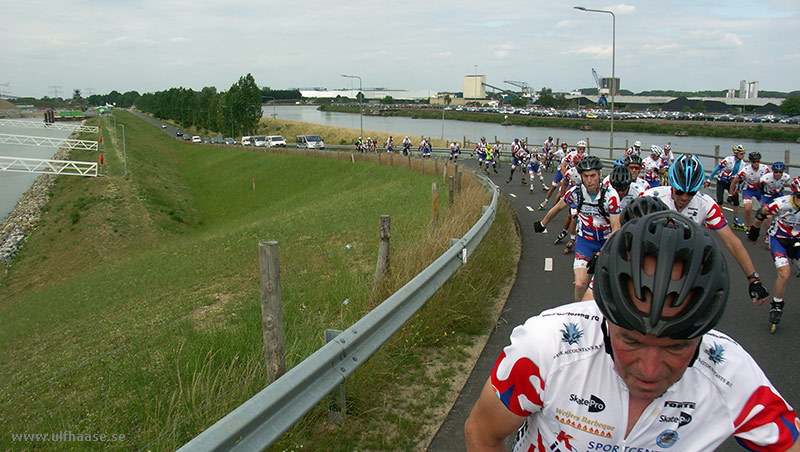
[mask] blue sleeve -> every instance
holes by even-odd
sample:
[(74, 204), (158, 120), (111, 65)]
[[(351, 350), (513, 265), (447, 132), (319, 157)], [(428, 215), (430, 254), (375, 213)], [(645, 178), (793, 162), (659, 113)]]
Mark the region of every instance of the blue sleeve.
[(713, 178), (717, 172), (719, 172), (721, 168), (721, 165), (717, 165), (713, 170), (709, 176), (708, 175), (708, 180), (714, 179)]

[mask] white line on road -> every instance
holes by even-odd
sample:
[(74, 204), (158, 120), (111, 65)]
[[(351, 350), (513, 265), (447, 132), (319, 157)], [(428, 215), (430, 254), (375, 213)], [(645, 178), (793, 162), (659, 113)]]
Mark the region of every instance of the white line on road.
[(548, 272), (553, 270), (553, 259), (548, 257), (549, 258), (545, 258), (544, 269), (544, 271), (548, 271)]
[(509, 193), (509, 197), (510, 196), (514, 198), (518, 197), (514, 194), (512, 193)]
[(535, 210), (530, 206), (526, 206), (527, 210), (531, 211), (532, 212)]

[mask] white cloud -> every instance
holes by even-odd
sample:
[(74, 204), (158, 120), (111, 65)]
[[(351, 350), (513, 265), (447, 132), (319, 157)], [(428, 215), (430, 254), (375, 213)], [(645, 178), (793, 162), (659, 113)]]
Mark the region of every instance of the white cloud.
[(504, 58), (508, 57), (511, 53), (515, 46), (509, 43), (505, 43), (495, 48), (492, 53), (498, 58)]
[(454, 52), (447, 50), (449, 51), (445, 51), (434, 53), (429, 55), (430, 58), (435, 58), (448, 59), (452, 57), (453, 53)]
[(632, 5), (622, 4), (618, 4), (602, 8), (604, 9), (608, 9), (612, 11), (616, 14), (623, 15), (630, 15), (636, 13), (637, 11), (636, 7)]

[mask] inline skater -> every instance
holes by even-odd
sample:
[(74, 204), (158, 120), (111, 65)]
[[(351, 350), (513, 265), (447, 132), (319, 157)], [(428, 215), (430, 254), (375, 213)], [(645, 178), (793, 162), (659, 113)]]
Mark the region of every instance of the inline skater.
[(638, 155), (632, 154), (624, 157), (624, 165), (630, 170), (632, 174), (632, 178), (633, 182), (638, 184), (645, 185), (649, 187), (649, 183), (641, 176), (642, 162), (642, 158)]
[(542, 148), (542, 159), (540, 163), (543, 165), (545, 170), (549, 170), (551, 166), (553, 157), (552, 155), (555, 149), (555, 144), (551, 135), (544, 142)]
[(754, 198), (759, 201), (760, 205), (759, 207), (763, 207), (762, 196), (759, 184), (761, 177), (771, 172), (768, 166), (760, 164), (761, 156), (760, 152), (750, 152), (748, 155), (749, 165), (745, 165), (733, 178), (731, 185), (731, 195), (735, 196), (738, 192), (738, 187), (742, 185), (742, 202), (744, 211), (745, 225), (748, 229), (752, 224), (752, 201)]
[(635, 141), (633, 145), (633, 146), (627, 149), (625, 153), (626, 156), (635, 154), (641, 157), (641, 141)]
[(673, 152), (669, 143), (668, 143), (663, 146), (664, 155), (664, 159), (667, 163), (667, 166), (671, 165), (674, 161), (675, 157)]
[(411, 150), (412, 143), (408, 136), (406, 136), (403, 141), (402, 143), (403, 149), (403, 155), (407, 155), (410, 154)]
[[(791, 178), (787, 172), (785, 163), (779, 161), (772, 164), (770, 173), (762, 176), (759, 182), (759, 189), (763, 194), (763, 199), (762, 206), (766, 206), (779, 197), (783, 196), (783, 192), (784, 186), (788, 183)], [(765, 230), (769, 230), (770, 226), (770, 219), (768, 218), (761, 223)], [(765, 243), (769, 246), (769, 235), (765, 233)]]
[(732, 148), (733, 155), (725, 158), (714, 168), (703, 185), (704, 188), (709, 187), (715, 175), (719, 173), (717, 177), (716, 192), (716, 201), (719, 206), (723, 206), (724, 194), (726, 189), (729, 194), (727, 201), (732, 205), (734, 217), (732, 228), (740, 230), (747, 230), (739, 217), (739, 195), (733, 195), (735, 188), (731, 184), (734, 176), (740, 171), (745, 153), (745, 147), (742, 145), (737, 145)]
[[(542, 210), (547, 204), (551, 195), (555, 190), (556, 187), (564, 187), (560, 183), (563, 178), (566, 174), (568, 169), (575, 166), (579, 160), (585, 157), (586, 142), (581, 140), (576, 143), (576, 149), (569, 150), (561, 160), (557, 171), (550, 188), (546, 195), (545, 199), (539, 206), (538, 210)], [(563, 195), (564, 191), (559, 191), (556, 199), (560, 199)], [(566, 141), (562, 143), (562, 147), (566, 152), (567, 146)]]
[[(539, 204), (538, 210), (543, 210), (548, 203), (550, 198), (555, 191), (560, 188), (563, 177), (563, 173), (561, 171), (561, 163), (564, 159), (567, 153), (568, 146), (566, 142), (561, 142), (561, 149), (556, 152), (561, 154), (557, 161), (559, 162), (549, 189), (547, 193), (543, 202)], [(561, 197), (559, 192), (557, 199)], [(556, 153), (554, 153), (553, 157), (556, 158)]]
[(560, 210), (568, 207), (579, 225), (575, 247), (573, 266), (575, 288), (574, 293), (574, 301), (581, 300), (588, 286), (588, 277), (587, 266), (590, 259), (602, 246), (605, 242), (619, 227), (619, 196), (614, 188), (602, 184), (602, 162), (595, 156), (588, 156), (578, 162), (576, 168), (581, 177), (581, 185), (572, 188), (564, 196), (545, 216), (542, 220), (534, 223), (534, 230), (538, 233), (543, 232), (550, 221)]
[(548, 188), (544, 181), (541, 170), (542, 161), (547, 157), (542, 153), (535, 152), (535, 150), (528, 155), (527, 162), (528, 179), (530, 183), (529, 189), (529, 193), (533, 195), (534, 176), (537, 176), (541, 183), (543, 191), (547, 192)]
[(629, 169), (624, 166), (615, 166), (610, 175), (603, 181), (611, 186), (616, 190), (619, 197), (619, 203), (620, 209), (624, 209), (628, 205), (635, 199), (642, 196), (647, 189), (638, 184), (634, 184), (632, 180), (632, 175)]
[(666, 172), (666, 168), (669, 166), (663, 158), (664, 150), (660, 147), (656, 145), (652, 145), (650, 155), (642, 160), (642, 167), (644, 170), (644, 178), (647, 182), (650, 188), (655, 187), (660, 185), (660, 179), (662, 174)]
[(355, 143), (356, 148), (357, 152), (363, 153), (364, 151), (364, 143), (361, 136), (359, 136)]
[(748, 239), (754, 243), (759, 239), (761, 222), (772, 216), (774, 223), (769, 232), (770, 240), (770, 248), (777, 271), (777, 276), (774, 287), (774, 294), (769, 315), (769, 320), (771, 324), (771, 333), (774, 333), (783, 313), (785, 289), (790, 275), (790, 264), (793, 260), (797, 264), (800, 259), (800, 177), (795, 177), (790, 184), (791, 194), (779, 197), (763, 207), (757, 214), (755, 223), (749, 228)]
[(502, 151), (502, 145), (497, 139), (495, 143), (493, 146), (493, 152), (494, 162), (496, 166), (496, 167), (500, 167), (500, 158)]
[(391, 136), (389, 136), (386, 143), (386, 150), (391, 153), (393, 150), (393, 137)]
[(491, 163), (494, 173), (498, 173), (497, 168), (497, 162), (495, 156), (495, 148), (491, 145), (487, 143), (485, 153), (486, 157), (485, 158), (485, 165), (484, 170), (488, 176), (489, 172), (489, 167)]
[(485, 138), (482, 137), (480, 142), (476, 146), (475, 151), (474, 151), (477, 157), (478, 161), (478, 168), (481, 169), (486, 159), (486, 149), (488, 145), (485, 141)]
[(425, 137), (422, 141), (420, 146), (422, 154), (422, 158), (429, 159), (431, 156), (431, 148), (430, 139), (429, 137)]
[[(565, 217), (563, 228), (554, 241), (554, 245), (559, 244), (568, 234), (570, 239), (567, 243), (562, 253), (566, 255), (572, 253), (576, 240), (576, 229), (577, 225), (575, 217), (575, 213), (570, 210), (570, 214)], [(576, 167), (570, 167), (567, 171), (560, 183), (561, 187), (559, 191), (559, 197), (574, 187), (581, 185), (582, 181), (581, 176)]]
[(457, 142), (452, 142), (450, 145), (450, 155), (449, 159), (454, 162), (456, 162), (459, 154), (460, 154), (460, 150), (459, 145)]
[(522, 173), (522, 184), (526, 184), (524, 171), (525, 163), (527, 156), (527, 152), (525, 151), (518, 138), (515, 138), (511, 146), (511, 155), (512, 159), (509, 177), (506, 181), (506, 184), (510, 183), (513, 179), (513, 175), (518, 165), (523, 168)]
[(715, 450), (732, 435), (746, 450), (777, 452), (800, 450), (797, 431), (798, 416), (742, 346), (723, 333), (713, 330), (723, 315), (729, 296), (729, 274), (723, 253), (710, 233), (681, 214), (667, 210), (632, 219), (608, 239), (597, 260), (594, 282), (595, 300), (574, 303), (546, 310), (512, 330), (509, 343), (500, 354), (464, 426), (467, 452), (506, 451), (504, 440), (516, 432), (513, 451), (560, 452), (574, 451), (623, 452), (665, 451), (702, 452)]
[(696, 156), (689, 154), (677, 156), (675, 163), (669, 168), (668, 175), (671, 186), (663, 186), (651, 188), (645, 192), (645, 196), (652, 196), (660, 198), (669, 208), (685, 215), (700, 224), (715, 231), (733, 256), (748, 279), (749, 285), (748, 292), (753, 302), (762, 305), (768, 297), (768, 292), (760, 280), (760, 275), (756, 272), (752, 262), (742, 243), (730, 228), (717, 203), (709, 196), (698, 191), (703, 186), (704, 170), (702, 164)]

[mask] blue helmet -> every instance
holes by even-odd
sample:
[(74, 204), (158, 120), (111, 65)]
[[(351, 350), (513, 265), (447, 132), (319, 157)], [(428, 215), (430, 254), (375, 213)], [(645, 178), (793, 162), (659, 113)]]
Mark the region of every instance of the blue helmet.
[(771, 169), (774, 171), (784, 171), (786, 170), (786, 166), (784, 162), (783, 162), (777, 161), (779, 162), (775, 162), (771, 165)]
[(625, 166), (625, 157), (621, 157), (617, 159), (616, 159), (614, 163), (614, 166)]
[(678, 157), (670, 167), (668, 172), (668, 176), (670, 183), (675, 189), (687, 192), (697, 192), (702, 186), (705, 179), (704, 167), (696, 156), (689, 154), (683, 154)]

